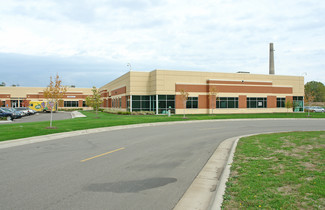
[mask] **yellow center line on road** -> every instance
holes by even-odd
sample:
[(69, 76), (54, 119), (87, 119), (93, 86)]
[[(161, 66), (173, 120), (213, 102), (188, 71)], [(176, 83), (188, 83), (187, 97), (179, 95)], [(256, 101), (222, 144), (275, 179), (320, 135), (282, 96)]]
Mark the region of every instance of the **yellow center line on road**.
[(103, 156), (111, 153), (119, 151), (125, 149), (123, 146), (122, 148), (121, 148), (111, 151), (105, 153), (95, 156), (79, 161), (81, 162), (85, 162), (89, 160)]

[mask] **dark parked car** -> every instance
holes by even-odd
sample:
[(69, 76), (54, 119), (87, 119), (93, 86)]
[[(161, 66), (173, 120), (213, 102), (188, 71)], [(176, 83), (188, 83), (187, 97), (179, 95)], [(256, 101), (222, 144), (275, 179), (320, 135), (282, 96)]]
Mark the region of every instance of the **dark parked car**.
[(8, 119), (6, 120), (13, 120), (13, 113), (12, 112), (8, 112), (4, 110), (1, 108), (0, 111), (0, 117), (4, 117)]
[(2, 107), (1, 109), (6, 112), (12, 113), (12, 118), (14, 119), (21, 118), (23, 115), (21, 112), (17, 111), (13, 108), (8, 108)]
[(23, 112), (19, 111), (14, 108), (8, 108), (10, 111), (14, 113), (15, 116), (16, 114), (15, 118), (20, 118), (24, 116), (25, 116)]

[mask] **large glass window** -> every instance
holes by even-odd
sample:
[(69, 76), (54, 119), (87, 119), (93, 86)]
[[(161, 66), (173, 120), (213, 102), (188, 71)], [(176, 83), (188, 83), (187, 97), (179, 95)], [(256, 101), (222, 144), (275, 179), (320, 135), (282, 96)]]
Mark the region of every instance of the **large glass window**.
[(158, 113), (161, 114), (167, 114), (168, 110), (170, 110), (174, 115), (175, 111), (175, 95), (158, 95)]
[(23, 100), (11, 100), (11, 107), (23, 107)]
[(198, 97), (188, 97), (188, 99), (186, 103), (186, 108), (198, 108)]
[(293, 96), (293, 104), (294, 112), (303, 112), (304, 110), (304, 97), (302, 96)]
[(86, 102), (87, 101), (83, 101), (83, 107), (87, 107)]
[(252, 97), (248, 97), (247, 100), (247, 108), (267, 108), (267, 98), (262, 98)]
[(285, 106), (285, 102), (286, 98), (277, 98), (277, 108), (284, 108)]
[(155, 111), (156, 109), (156, 96), (154, 95), (145, 95), (141, 96), (137, 95), (133, 95), (132, 98), (132, 111)]
[(1, 107), (5, 107), (5, 101), (1, 101)]
[(216, 100), (216, 108), (238, 108), (238, 97), (220, 97), (220, 98)]
[[(157, 107), (156, 100), (156, 95), (133, 95), (132, 98), (132, 111), (151, 111), (156, 112), (156, 105)], [(171, 113), (175, 113), (175, 96), (173, 95), (158, 95), (158, 113), (161, 114), (166, 114), (171, 109)], [(129, 106), (128, 104), (128, 108), (130, 108)]]
[(78, 107), (78, 101), (64, 101), (64, 107)]

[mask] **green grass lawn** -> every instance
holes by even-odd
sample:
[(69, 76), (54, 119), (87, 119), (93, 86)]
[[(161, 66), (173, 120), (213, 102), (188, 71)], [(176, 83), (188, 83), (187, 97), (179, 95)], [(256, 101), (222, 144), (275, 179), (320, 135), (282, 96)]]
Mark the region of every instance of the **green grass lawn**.
[[(66, 120), (54, 121), (53, 124), (58, 129), (45, 129), (49, 126), (49, 122), (18, 123), (16, 124), (0, 124), (0, 141), (10, 140), (15, 139), (49, 134), (63, 132), (78, 130), (112, 126), (145, 123), (161, 122), (174, 121), (197, 120), (228, 119), (237, 119), (260, 118), (306, 118), (307, 113), (290, 113), (268, 114), (227, 114), (205, 115), (186, 115), (187, 119), (183, 119), (183, 115), (173, 115), (169, 117), (165, 115), (119, 115), (100, 112), (98, 114), (98, 118), (96, 118), (95, 113), (91, 111), (81, 111), (88, 117), (84, 118), (77, 118)], [(309, 118), (325, 118), (325, 113), (311, 113)]]
[(223, 209), (321, 209), (325, 209), (325, 131), (319, 132), (296, 132), (273, 134), (259, 135), (240, 139), (235, 153), (234, 160), (231, 168), (231, 172), (224, 197)]

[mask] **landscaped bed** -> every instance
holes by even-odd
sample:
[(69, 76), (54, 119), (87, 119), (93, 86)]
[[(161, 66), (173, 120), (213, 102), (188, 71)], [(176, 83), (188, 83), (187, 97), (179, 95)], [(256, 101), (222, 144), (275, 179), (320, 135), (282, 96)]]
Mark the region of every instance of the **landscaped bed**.
[(240, 139), (237, 146), (226, 190), (224, 197), (223, 209), (325, 209), (325, 130), (318, 132), (295, 132), (263, 135), (259, 135)]

